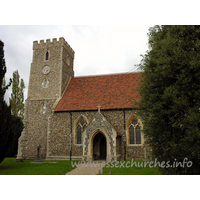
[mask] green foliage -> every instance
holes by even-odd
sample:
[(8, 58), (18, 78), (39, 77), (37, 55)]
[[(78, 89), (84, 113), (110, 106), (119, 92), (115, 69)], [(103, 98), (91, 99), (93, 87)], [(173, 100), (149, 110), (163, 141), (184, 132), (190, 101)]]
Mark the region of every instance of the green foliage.
[[(43, 163), (39, 164), (32, 164), (33, 160), (25, 160), (22, 162), (15, 162), (15, 158), (5, 158), (3, 162), (0, 165), (0, 175), (63, 175), (72, 170), (73, 168), (71, 164), (71, 161), (43, 161)], [(52, 162), (56, 162), (57, 163), (52, 163)]]
[[(4, 100), (4, 97), (6, 90), (9, 86), (8, 84), (6, 87), (5, 80), (6, 66), (4, 56), (4, 51), (3, 49), (4, 45), (2, 41), (0, 41), (0, 119), (1, 123), (0, 130), (0, 163), (5, 158), (6, 152), (6, 146), (8, 139), (10, 133), (6, 134), (4, 134), (6, 130), (9, 126), (9, 108)], [(11, 80), (10, 83), (11, 85)]]
[(0, 39), (0, 101), (2, 102), (4, 98), (5, 93), (9, 86), (10, 86), (12, 82), (11, 78), (9, 83), (10, 84), (6, 85), (5, 81), (6, 65), (4, 57), (4, 44)]
[(174, 158), (181, 162), (186, 158), (193, 162), (192, 168), (160, 168), (160, 171), (164, 174), (200, 174), (200, 99), (199, 101), (200, 92), (200, 26), (155, 26), (149, 29), (149, 51), (144, 55), (140, 65), (139, 66), (142, 71), (139, 93), (141, 96), (141, 101), (134, 104), (138, 109), (138, 113), (144, 121), (144, 134), (152, 149), (154, 158), (156, 158), (160, 161), (169, 161), (173, 162)]
[(24, 114), (24, 91), (25, 85), (23, 79), (20, 80), (20, 77), (18, 71), (17, 69), (14, 73), (13, 71), (13, 78), (12, 89), (11, 98), (9, 98), (9, 100), (11, 108), (12, 114), (16, 117), (20, 117), (22, 121), (23, 120)]
[(7, 157), (12, 157), (17, 155), (18, 145), (18, 140), (21, 135), (21, 133), (23, 129), (23, 124), (21, 120), (21, 118), (13, 116), (14, 115), (11, 115), (10, 128), (10, 132), (11, 132), (9, 137), (8, 138), (8, 144), (6, 148), (7, 151), (6, 156)]
[(0, 119), (1, 123), (0, 128), (0, 163), (2, 162), (5, 157), (9, 154), (10, 155), (16, 155), (17, 151), (17, 145), (18, 141), (17, 141), (20, 135), (23, 128), (23, 125), (19, 118), (11, 115), (11, 110), (10, 106), (7, 105), (4, 99), (4, 96), (6, 91), (11, 84), (11, 79), (8, 85), (6, 85), (5, 80), (6, 66), (4, 56), (4, 51), (3, 49), (4, 45), (2, 41), (0, 41)]
[(1, 101), (0, 104), (0, 119), (1, 123), (0, 130), (0, 163), (2, 162), (5, 157), (7, 152), (8, 138), (11, 137), (10, 127), (11, 123), (11, 119), (10, 121), (11, 116), (10, 109), (5, 102), (6, 101)]

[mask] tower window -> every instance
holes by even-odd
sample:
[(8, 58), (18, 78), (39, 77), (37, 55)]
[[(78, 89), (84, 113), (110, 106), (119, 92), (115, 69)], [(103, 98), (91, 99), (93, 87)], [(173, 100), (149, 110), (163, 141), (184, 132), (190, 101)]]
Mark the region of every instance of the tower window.
[(42, 83), (43, 88), (47, 88), (49, 86), (49, 82), (48, 79), (44, 79)]
[(46, 60), (49, 60), (49, 54), (47, 50), (46, 55)]
[(46, 112), (46, 104), (44, 102), (42, 105), (42, 113), (45, 114)]
[(44, 83), (44, 87), (47, 88), (48, 84), (47, 80), (45, 80)]

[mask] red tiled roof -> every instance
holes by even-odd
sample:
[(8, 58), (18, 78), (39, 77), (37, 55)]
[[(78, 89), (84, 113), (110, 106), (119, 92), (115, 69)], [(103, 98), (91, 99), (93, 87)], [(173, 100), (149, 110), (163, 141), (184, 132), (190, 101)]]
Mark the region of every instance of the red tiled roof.
[(138, 92), (136, 90), (138, 86), (139, 80), (139, 73), (127, 73), (125, 74), (103, 75), (96, 76), (80, 77), (73, 77), (70, 82), (63, 96), (54, 111), (70, 111), (93, 110), (98, 110), (97, 106), (100, 105), (102, 110), (107, 109), (113, 109), (132, 108), (132, 101), (134, 100), (138, 101), (141, 98), (137, 96)]

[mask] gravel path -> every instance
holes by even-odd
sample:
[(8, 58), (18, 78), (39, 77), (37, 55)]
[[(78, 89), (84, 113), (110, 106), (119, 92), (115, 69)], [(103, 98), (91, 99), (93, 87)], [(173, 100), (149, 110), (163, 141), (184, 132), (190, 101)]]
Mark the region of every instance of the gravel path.
[(89, 162), (87, 167), (85, 166), (83, 166), (80, 164), (74, 169), (66, 174), (67, 175), (96, 175), (100, 173), (101, 165), (101, 163), (96, 164), (96, 166), (91, 166)]

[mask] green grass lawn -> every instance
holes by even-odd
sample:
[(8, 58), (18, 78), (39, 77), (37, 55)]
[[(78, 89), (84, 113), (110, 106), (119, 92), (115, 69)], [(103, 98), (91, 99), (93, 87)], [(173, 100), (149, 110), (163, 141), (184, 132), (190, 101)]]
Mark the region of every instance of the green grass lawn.
[[(15, 162), (15, 158), (5, 158), (0, 165), (0, 175), (63, 175), (72, 170), (73, 168), (71, 165), (71, 161), (43, 161), (43, 163), (39, 164), (32, 164), (30, 163), (34, 161), (32, 160), (25, 160), (22, 162)], [(51, 162), (57, 162), (55, 163), (49, 163)]]
[[(0, 162), (0, 175), (63, 175), (70, 171), (74, 169), (71, 164), (71, 161), (43, 161), (43, 163), (39, 164), (32, 164), (33, 160), (25, 160), (22, 162), (15, 162), (15, 158), (5, 158), (1, 164)], [(109, 173), (111, 169), (111, 175), (156, 175), (160, 174), (157, 167), (154, 167), (150, 168), (147, 163), (146, 167), (145, 165), (145, 161), (140, 160), (136, 160), (132, 161), (135, 162), (137, 166), (131, 166), (131, 161), (126, 161), (123, 166), (120, 164), (121, 160), (117, 166), (115, 161), (111, 166), (111, 163), (109, 163), (110, 166), (109, 169), (107, 164), (104, 168), (104, 175), (110, 174)], [(140, 166), (139, 168), (138, 163), (139, 161)], [(50, 163), (52, 162), (57, 162), (55, 163)]]
[[(117, 166), (115, 161), (111, 166), (111, 163), (109, 163), (109, 168), (107, 164), (103, 169), (104, 175), (108, 175), (111, 170), (111, 175), (160, 175), (160, 172), (158, 171), (158, 167), (149, 167), (148, 163), (145, 164), (145, 161), (139, 160), (134, 160), (132, 161), (136, 163), (136, 165), (131, 166), (131, 161), (126, 161), (123, 165), (119, 164), (121, 163), (121, 160)], [(139, 163), (139, 167), (138, 165)], [(128, 162), (130, 163), (127, 163)]]

